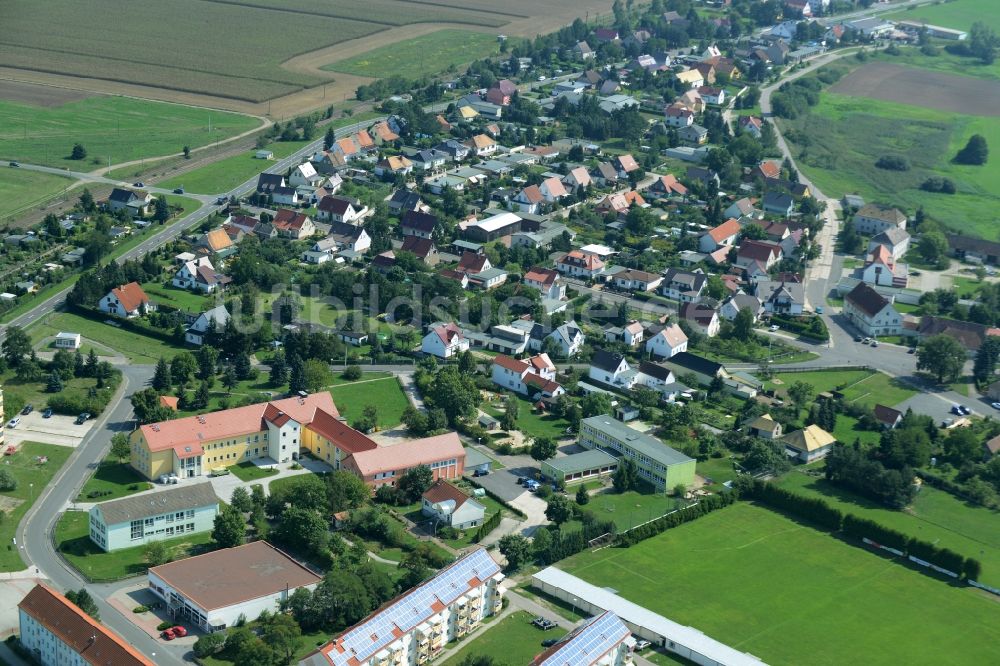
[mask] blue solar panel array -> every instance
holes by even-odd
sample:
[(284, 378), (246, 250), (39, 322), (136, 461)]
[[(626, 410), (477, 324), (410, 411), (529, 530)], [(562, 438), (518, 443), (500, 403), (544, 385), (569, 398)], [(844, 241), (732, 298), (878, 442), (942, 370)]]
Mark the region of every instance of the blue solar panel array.
[(562, 641), (551, 655), (536, 664), (539, 666), (590, 666), (621, 642), (630, 636), (630, 631), (614, 613), (605, 612), (577, 628)]
[(414, 589), (383, 610), (370, 617), (344, 634), (340, 640), (345, 652), (341, 653), (335, 648), (328, 653), (333, 666), (346, 666), (353, 656), (363, 663), (397, 639), (392, 630), (397, 626), (403, 633), (407, 633), (434, 615), (433, 604), (438, 600), (446, 607), (470, 590), (468, 582), (474, 578), (484, 581), (500, 572), (500, 568), (485, 549), (478, 549), (460, 559), (428, 581)]

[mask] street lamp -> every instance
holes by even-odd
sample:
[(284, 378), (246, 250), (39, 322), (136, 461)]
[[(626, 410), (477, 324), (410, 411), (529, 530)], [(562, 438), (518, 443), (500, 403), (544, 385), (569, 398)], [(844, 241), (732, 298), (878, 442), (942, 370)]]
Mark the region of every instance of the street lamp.
[(30, 496), (29, 502), (29, 506), (34, 503), (33, 502), (33, 483), (29, 483), (29, 498)]

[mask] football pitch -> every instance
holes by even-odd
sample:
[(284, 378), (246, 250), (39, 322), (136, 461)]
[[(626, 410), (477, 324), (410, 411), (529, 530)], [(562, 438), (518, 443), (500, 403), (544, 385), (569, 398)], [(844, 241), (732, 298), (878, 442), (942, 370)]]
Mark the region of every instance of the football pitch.
[(741, 502), (626, 549), (613, 548), (578, 554), (558, 566), (597, 585), (615, 589), (620, 595), (772, 664), (1000, 664), (1000, 600), (984, 592), (954, 586), (799, 523), (770, 510), (745, 502)]

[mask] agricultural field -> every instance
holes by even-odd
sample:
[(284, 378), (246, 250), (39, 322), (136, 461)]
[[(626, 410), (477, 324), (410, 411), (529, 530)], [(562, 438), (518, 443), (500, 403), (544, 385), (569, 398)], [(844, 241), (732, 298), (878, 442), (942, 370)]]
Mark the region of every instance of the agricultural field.
[[(992, 160), (983, 166), (952, 165), (951, 160), (972, 134), (982, 134), (990, 145), (1000, 146), (1000, 124), (995, 117), (969, 115), (969, 109), (996, 114), (996, 108), (967, 107), (965, 114), (940, 110), (945, 94), (939, 97), (935, 88), (923, 87), (923, 100), (901, 95), (904, 101), (876, 99), (866, 95), (887, 96), (871, 83), (884, 75), (886, 62), (875, 62), (860, 67), (822, 95), (819, 105), (797, 119), (779, 121), (802, 170), (829, 196), (838, 197), (845, 193), (857, 192), (869, 200), (896, 205), (911, 213), (922, 205), (927, 214), (951, 228), (993, 240), (1000, 238), (1000, 232), (991, 220), (1000, 198), (994, 184), (1000, 176), (1000, 161)], [(985, 88), (997, 89), (989, 95), (1000, 95), (1000, 81), (985, 81), (968, 77), (947, 76), (956, 80), (946, 89), (954, 90), (957, 85), (981, 98)], [(944, 176), (954, 181), (958, 192), (953, 195), (925, 192), (919, 187), (929, 176)], [(875, 167), (875, 162), (883, 155), (902, 156), (911, 163), (909, 171), (889, 171)], [(870, 77), (859, 83), (854, 77)], [(835, 90), (847, 90), (852, 94), (840, 94)], [(925, 75), (946, 76), (925, 71)]]
[(71, 179), (49, 174), (6, 167), (0, 170), (0, 223), (18, 215), (51, 199), (75, 182)]
[[(185, 145), (195, 148), (254, 129), (262, 123), (258, 119), (239, 114), (125, 97), (95, 96), (80, 99), (72, 92), (64, 103), (58, 96), (62, 91), (54, 88), (48, 104), (35, 97), (33, 102), (19, 92), (7, 97), (7, 86), (0, 84), (0, 117), (5, 119), (0, 125), (0, 158), (69, 169), (75, 171), (90, 171), (108, 164), (153, 157), (180, 152)], [(87, 150), (87, 158), (82, 160), (69, 159), (73, 145), (78, 142)]]
[(919, 21), (950, 28), (968, 31), (973, 23), (979, 21), (983, 22), (997, 30), (1000, 30), (1000, 6), (993, 0), (952, 0), (948, 2), (935, 3), (884, 15), (888, 19)]
[(326, 65), (322, 69), (375, 78), (383, 78), (396, 75), (417, 79), (432, 69), (443, 70), (497, 53), (498, 47), (496, 35), (462, 30), (446, 29), (368, 51), (358, 56)]
[(827, 481), (822, 477), (806, 473), (807, 469), (821, 471), (821, 465), (808, 468), (797, 468), (781, 477), (776, 482), (780, 487), (811, 497), (818, 497), (847, 513), (872, 520), (910, 536), (933, 542), (937, 545), (980, 560), (983, 566), (982, 582), (1000, 588), (1000, 512), (969, 504), (947, 493), (924, 484), (912, 505), (904, 511), (891, 510)]
[[(273, 162), (254, 158), (255, 150), (226, 158), (157, 183), (157, 186), (166, 189), (172, 189), (183, 186), (187, 193), (214, 194), (227, 192), (268, 168)], [(310, 143), (306, 141), (290, 141), (270, 144), (267, 149), (273, 152), (275, 161), (289, 156)]]
[[(393, 0), (374, 0), (361, 5), (345, 0), (285, 0), (279, 4), (253, 0), (243, 2), (188, 0), (136, 0), (115, 8), (116, 19), (112, 24), (95, 0), (53, 0), (42, 4), (13, 0), (5, 5), (5, 38), (0, 47), (0, 66), (154, 87), (182, 93), (193, 93), (252, 102), (275, 98), (330, 81), (330, 77), (282, 66), (295, 56), (413, 23), (459, 24), (496, 28), (513, 19), (492, 8), (475, 9)], [(156, 26), (155, 30), (121, 31), (118, 26)]]
[(612, 548), (582, 553), (560, 563), (560, 567), (597, 585), (610, 587), (626, 598), (773, 664), (809, 664), (994, 663), (1000, 659), (1000, 608), (994, 598), (970, 588), (958, 588), (758, 506), (741, 502), (625, 549)]

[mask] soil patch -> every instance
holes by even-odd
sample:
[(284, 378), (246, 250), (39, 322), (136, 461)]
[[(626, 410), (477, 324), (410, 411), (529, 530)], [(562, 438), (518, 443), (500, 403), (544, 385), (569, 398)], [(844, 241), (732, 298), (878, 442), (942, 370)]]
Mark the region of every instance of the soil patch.
[(94, 94), (84, 91), (45, 85), (41, 85), (18, 81), (0, 80), (0, 100), (8, 101), (43, 107), (56, 107), (71, 102), (82, 100), (94, 96)]
[(886, 63), (878, 62), (862, 66), (843, 78), (830, 88), (830, 92), (857, 97), (864, 97), (968, 115), (995, 117), (1000, 115), (1000, 82), (996, 82)]
[(11, 514), (18, 506), (22, 504), (25, 500), (12, 497), (5, 495), (0, 495), (0, 513), (5, 514)]

